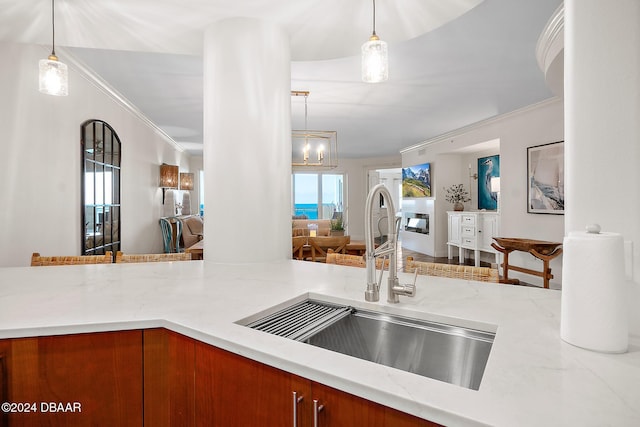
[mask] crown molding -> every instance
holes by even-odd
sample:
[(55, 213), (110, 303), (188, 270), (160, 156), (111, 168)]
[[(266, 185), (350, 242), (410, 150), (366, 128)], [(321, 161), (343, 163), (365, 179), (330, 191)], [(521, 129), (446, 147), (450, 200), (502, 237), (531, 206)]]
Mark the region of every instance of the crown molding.
[(546, 74), (550, 66), (559, 53), (563, 51), (564, 47), (564, 3), (562, 3), (555, 11), (547, 23), (538, 40), (536, 47), (536, 59), (541, 70)]
[(508, 119), (515, 117), (558, 102), (562, 102), (561, 98), (555, 96), (539, 102), (538, 102), (510, 112), (488, 118), (454, 130), (400, 150), (401, 155), (417, 150), (425, 148), (429, 146), (443, 142), (448, 142), (452, 139), (481, 128)]
[(123, 95), (120, 93), (94, 71), (83, 62), (74, 56), (69, 50), (58, 46), (57, 50), (63, 53), (64, 61), (70, 67), (76, 71), (86, 80), (103, 93), (110, 97), (119, 105), (138, 119), (155, 132), (169, 144), (178, 152), (185, 152), (184, 148), (180, 145), (164, 131), (153, 122), (140, 110)]

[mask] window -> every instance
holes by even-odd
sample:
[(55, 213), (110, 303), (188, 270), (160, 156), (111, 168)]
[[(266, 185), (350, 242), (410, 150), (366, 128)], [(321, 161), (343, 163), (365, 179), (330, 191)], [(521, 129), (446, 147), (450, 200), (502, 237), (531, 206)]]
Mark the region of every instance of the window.
[(293, 215), (305, 215), (310, 219), (329, 219), (333, 218), (335, 212), (344, 212), (344, 207), (343, 200), (344, 174), (306, 173), (295, 173), (292, 180), (293, 208)]

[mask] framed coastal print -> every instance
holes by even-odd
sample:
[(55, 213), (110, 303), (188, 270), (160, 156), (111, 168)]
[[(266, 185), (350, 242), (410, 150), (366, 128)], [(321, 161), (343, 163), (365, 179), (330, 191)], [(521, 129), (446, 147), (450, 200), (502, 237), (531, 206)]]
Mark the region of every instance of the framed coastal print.
[(402, 197), (416, 198), (427, 197), (431, 197), (431, 169), (430, 162), (418, 165), (412, 166), (402, 169)]
[(551, 143), (527, 148), (528, 204), (527, 208), (529, 213), (560, 214), (564, 214), (564, 141)]
[(497, 192), (493, 192), (491, 186), (491, 179), (493, 178), (500, 177), (500, 155), (495, 155), (486, 157), (479, 158), (477, 162), (478, 180), (478, 210), (497, 210), (498, 196)]

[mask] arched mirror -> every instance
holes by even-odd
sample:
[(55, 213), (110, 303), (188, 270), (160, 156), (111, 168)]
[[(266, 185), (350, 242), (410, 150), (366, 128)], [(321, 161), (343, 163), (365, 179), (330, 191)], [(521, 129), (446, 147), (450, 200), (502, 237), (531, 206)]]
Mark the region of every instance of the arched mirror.
[(100, 120), (88, 120), (81, 125), (82, 174), (81, 178), (82, 230), (82, 244), (81, 254), (86, 255), (104, 254), (107, 250), (114, 253), (120, 249), (121, 237), (120, 229), (121, 225), (120, 218), (121, 203), (120, 196), (121, 168), (121, 143), (116, 133), (108, 123)]

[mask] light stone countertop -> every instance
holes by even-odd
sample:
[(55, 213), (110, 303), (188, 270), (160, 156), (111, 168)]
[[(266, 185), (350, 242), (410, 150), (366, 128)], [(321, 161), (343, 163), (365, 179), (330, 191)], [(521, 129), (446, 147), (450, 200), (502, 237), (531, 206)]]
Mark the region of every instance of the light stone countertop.
[[(164, 327), (213, 345), (368, 399), (445, 425), (460, 426), (490, 425), (501, 426), (640, 426), (640, 337), (631, 337), (629, 352), (624, 354), (602, 354), (577, 348), (560, 340), (560, 291), (418, 276), (416, 298), (400, 297), (400, 304), (387, 304), (385, 278), (379, 303), (364, 302), (365, 269), (287, 260), (270, 264), (217, 264), (207, 261), (187, 262), (8, 268), (0, 268), (0, 338), (19, 337), (159, 327)], [(360, 307), (497, 332), (480, 388), (475, 391), (257, 331), (234, 323), (255, 314), (308, 296)], [(414, 275), (400, 274), (402, 283), (410, 282)]]

